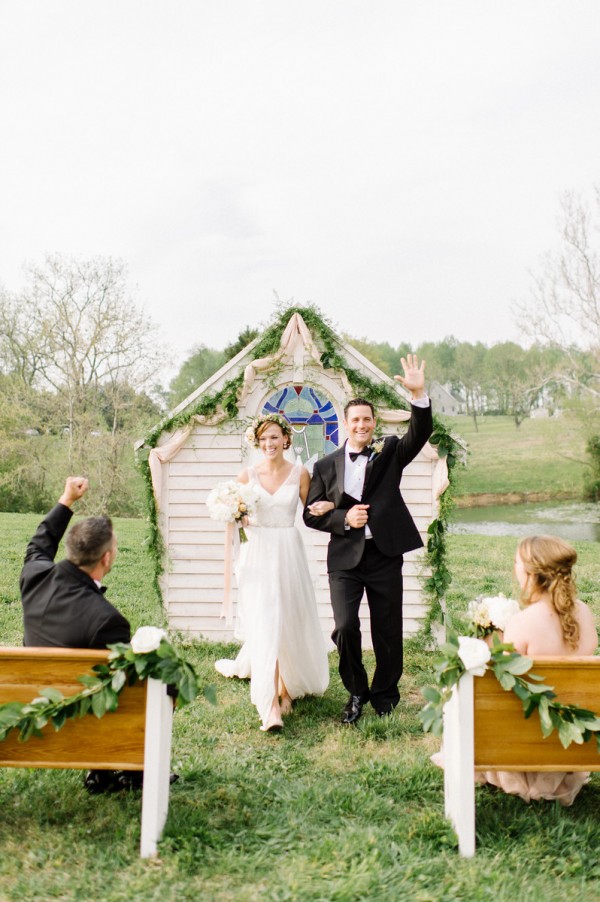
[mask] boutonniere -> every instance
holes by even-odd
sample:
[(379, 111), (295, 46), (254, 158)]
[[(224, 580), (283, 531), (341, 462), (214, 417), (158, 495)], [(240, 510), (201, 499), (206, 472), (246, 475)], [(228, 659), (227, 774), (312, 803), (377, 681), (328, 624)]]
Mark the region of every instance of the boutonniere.
[(373, 460), (376, 456), (382, 452), (386, 439), (382, 438), (372, 443), (371, 448), (371, 452), (369, 457), (369, 461)]

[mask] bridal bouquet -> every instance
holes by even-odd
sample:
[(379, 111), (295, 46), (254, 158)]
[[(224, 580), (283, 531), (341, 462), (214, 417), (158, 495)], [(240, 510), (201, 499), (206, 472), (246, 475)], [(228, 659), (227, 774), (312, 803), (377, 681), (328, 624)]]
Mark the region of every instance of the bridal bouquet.
[(520, 611), (518, 602), (501, 594), (491, 597), (479, 596), (468, 604), (467, 612), (477, 637), (484, 637), (497, 630), (503, 632), (512, 616)]
[(211, 519), (226, 523), (238, 523), (240, 543), (247, 542), (247, 536), (242, 524), (243, 517), (253, 516), (258, 496), (255, 488), (248, 484), (244, 484), (233, 481), (220, 482), (209, 494), (206, 501)]

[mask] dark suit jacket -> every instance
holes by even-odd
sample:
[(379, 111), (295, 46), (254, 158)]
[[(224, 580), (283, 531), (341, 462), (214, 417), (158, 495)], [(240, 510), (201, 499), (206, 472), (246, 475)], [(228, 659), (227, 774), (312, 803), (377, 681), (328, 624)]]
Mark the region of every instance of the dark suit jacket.
[(58, 503), (42, 522), (28, 545), (20, 580), (24, 622), (24, 646), (48, 646), (104, 649), (109, 643), (130, 642), (130, 624), (104, 597), (103, 593), (89, 575), (66, 559), (54, 565), (54, 558), (72, 515), (70, 508)]
[[(401, 555), (424, 544), (402, 497), (399, 487), (404, 467), (414, 459), (432, 433), (432, 407), (423, 408), (412, 405), (408, 431), (403, 437), (387, 436), (381, 453), (371, 457), (367, 463), (363, 493), (360, 503), (369, 504), (368, 524), (378, 549), (387, 556)], [(345, 446), (316, 462), (304, 514), (304, 521), (308, 526), (331, 533), (328, 551), (328, 570), (346, 570), (357, 566), (362, 556), (365, 540), (364, 529), (345, 529), (344, 522), (346, 510), (360, 499), (350, 499), (344, 492)], [(320, 517), (311, 516), (307, 506), (322, 499), (335, 503), (335, 509)]]

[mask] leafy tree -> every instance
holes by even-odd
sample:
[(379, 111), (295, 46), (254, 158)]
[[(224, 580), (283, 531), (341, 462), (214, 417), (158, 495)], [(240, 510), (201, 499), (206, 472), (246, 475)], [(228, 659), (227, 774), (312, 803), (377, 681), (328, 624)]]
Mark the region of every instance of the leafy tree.
[(194, 348), (190, 357), (185, 360), (176, 376), (171, 380), (167, 394), (167, 401), (171, 409), (176, 406), (198, 388), (225, 363), (225, 352), (209, 348), (204, 345), (199, 345)]
[(486, 347), (480, 342), (473, 344), (464, 341), (456, 346), (456, 356), (460, 363), (457, 378), (460, 382), (464, 394), (467, 413), (472, 416), (476, 431), (478, 428), (477, 417), (484, 412), (486, 405), (486, 376), (485, 365)]
[(388, 376), (394, 375), (388, 361), (380, 352), (380, 343), (372, 342), (365, 338), (354, 338), (344, 333), (343, 338), (358, 351), (362, 354), (372, 363)]
[(259, 334), (259, 330), (247, 325), (239, 334), (234, 342), (225, 347), (223, 351), (213, 349), (201, 344), (194, 347), (190, 356), (183, 363), (178, 373), (171, 381), (165, 397), (169, 407), (174, 408), (197, 389), (229, 360), (235, 356), (256, 338)]
[(224, 360), (227, 361), (231, 359), (235, 356), (256, 338), (261, 334), (257, 328), (246, 326), (240, 333), (235, 341), (226, 347), (223, 352)]
[(547, 375), (544, 365), (544, 355), (536, 345), (528, 350), (513, 342), (503, 342), (491, 346), (486, 353), (485, 364), (487, 376), (486, 382), (499, 412), (512, 416), (517, 428), (529, 414), (541, 395)]
[(448, 336), (439, 343), (427, 342), (420, 344), (417, 350), (418, 357), (426, 361), (427, 378), (429, 382), (435, 381), (442, 385), (450, 384), (455, 389), (461, 389), (461, 382), (457, 371), (456, 350), (459, 342), (452, 336)]

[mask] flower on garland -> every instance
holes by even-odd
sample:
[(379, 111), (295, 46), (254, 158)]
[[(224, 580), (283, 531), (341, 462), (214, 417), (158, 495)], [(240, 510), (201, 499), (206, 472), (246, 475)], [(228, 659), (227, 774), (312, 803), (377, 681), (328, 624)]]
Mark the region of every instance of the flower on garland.
[[(26, 741), (32, 736), (42, 737), (42, 728), (51, 722), (57, 732), (68, 719), (93, 714), (98, 718), (117, 709), (120, 693), (125, 686), (150, 677), (175, 687), (177, 691), (177, 705), (182, 706), (194, 700), (200, 693), (198, 677), (192, 665), (182, 658), (169, 642), (165, 630), (146, 626), (138, 629), (129, 644), (121, 643), (109, 645), (108, 663), (97, 664), (92, 669), (94, 675), (84, 674), (77, 679), (85, 688), (79, 693), (66, 697), (56, 688), (39, 689), (40, 695), (28, 703), (11, 702), (0, 705), (0, 741), (5, 740), (12, 730), (19, 730), (19, 741)], [(204, 687), (203, 694), (212, 703), (217, 703), (213, 687)]]
[(509, 621), (520, 609), (519, 603), (513, 599), (505, 597), (501, 592), (498, 596), (488, 597), (481, 595), (468, 604), (467, 613), (477, 637), (484, 637), (492, 633), (496, 630), (504, 632)]
[(242, 523), (244, 517), (249, 517), (253, 515), (258, 498), (258, 494), (254, 486), (234, 481), (219, 482), (216, 487), (209, 493), (206, 502), (211, 519), (221, 522), (238, 524), (240, 542), (247, 542), (247, 536)]
[(492, 671), (505, 691), (513, 691), (522, 703), (525, 718), (529, 718), (537, 709), (542, 734), (546, 739), (556, 728), (561, 743), (565, 749), (573, 742), (580, 744), (596, 737), (597, 746), (600, 753), (600, 717), (593, 712), (574, 705), (562, 705), (551, 687), (544, 684), (543, 678), (530, 672), (533, 662), (530, 658), (520, 655), (511, 644), (501, 643), (495, 634), (490, 648), (483, 640), (477, 638), (451, 635), (446, 643), (440, 646), (440, 658), (434, 662), (435, 685), (424, 688), (422, 693), (427, 703), (418, 715), (424, 731), (440, 736), (443, 730), (443, 706), (450, 699), (453, 688), (466, 672), (476, 676), (483, 676), (488, 669)]
[(158, 649), (163, 639), (167, 640), (167, 634), (165, 630), (150, 626), (145, 626), (139, 628), (131, 639), (131, 648), (134, 654), (149, 653)]
[(458, 639), (458, 656), (466, 672), (471, 673), (475, 676), (483, 676), (487, 668), (487, 664), (491, 656), (491, 651), (487, 644), (482, 640), (477, 638), (460, 636)]

